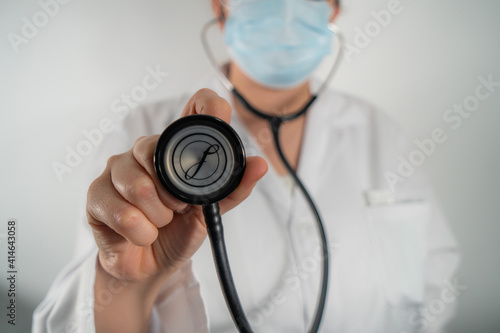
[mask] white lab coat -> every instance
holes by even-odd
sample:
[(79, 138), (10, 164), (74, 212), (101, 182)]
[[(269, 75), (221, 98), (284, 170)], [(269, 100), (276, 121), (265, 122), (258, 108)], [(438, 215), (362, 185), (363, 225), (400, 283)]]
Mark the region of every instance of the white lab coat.
[[(456, 300), (449, 302), (440, 301), (444, 292), (453, 282), (459, 260), (457, 245), (433, 197), (417, 172), (397, 186), (392, 196), (394, 204), (380, 205), (365, 202), (365, 194), (388, 190), (385, 172), (397, 172), (398, 156), (409, 152), (407, 142), (395, 126), (381, 113), (357, 99), (332, 91), (328, 91), (319, 97), (308, 112), (298, 168), (298, 173), (318, 206), (327, 230), (331, 259), (328, 300), (320, 332), (390, 332), (401, 333), (420, 332), (446, 332), (445, 326), (455, 312)], [(299, 191), (271, 168), (248, 199), (223, 217), (229, 257), (241, 301), (256, 332), (306, 332), (314, 312), (321, 273), (318, 239), (312, 216)], [(219, 286), (207, 240), (191, 261), (173, 276), (163, 288), (156, 301), (151, 320), (150, 332), (234, 332), (235, 328), (228, 313)], [(94, 332), (94, 301), (93, 288), (97, 250), (87, 221), (80, 221), (75, 259), (59, 276), (34, 314), (33, 332)], [(97, 178), (109, 156), (128, 150), (138, 136), (160, 134), (166, 126), (178, 117), (190, 94), (178, 99), (149, 105), (130, 114), (117, 131), (109, 135), (100, 150), (91, 179)], [(248, 155), (263, 155), (237, 116), (233, 113), (232, 125), (241, 136)], [(232, 104), (231, 94), (212, 76), (198, 86), (211, 88)], [(97, 301), (104, 307), (110, 292)]]

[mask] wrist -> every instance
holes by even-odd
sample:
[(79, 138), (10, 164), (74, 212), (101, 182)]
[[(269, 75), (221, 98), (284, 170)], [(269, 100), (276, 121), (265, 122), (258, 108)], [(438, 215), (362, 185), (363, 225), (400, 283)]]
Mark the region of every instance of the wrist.
[(97, 258), (96, 269), (96, 274), (94, 288), (94, 311), (96, 328), (96, 332), (107, 332), (111, 327), (115, 332), (118, 327), (118, 331), (123, 332), (146, 332), (148, 327), (153, 306), (156, 298), (163, 284), (168, 278), (169, 274), (158, 275), (141, 281), (130, 281), (119, 279), (108, 273)]

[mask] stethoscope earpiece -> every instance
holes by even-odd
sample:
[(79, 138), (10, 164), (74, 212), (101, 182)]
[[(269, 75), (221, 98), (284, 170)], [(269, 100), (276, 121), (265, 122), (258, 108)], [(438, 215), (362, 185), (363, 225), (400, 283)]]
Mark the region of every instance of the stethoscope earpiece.
[(191, 115), (179, 119), (166, 128), (159, 138), (154, 155), (154, 167), (159, 179), (169, 193), (183, 202), (196, 205), (206, 205), (215, 203), (223, 199), (236, 189), (242, 178), (245, 168), (245, 152), (241, 140), (234, 130), (226, 123), (218, 118), (206, 115)]

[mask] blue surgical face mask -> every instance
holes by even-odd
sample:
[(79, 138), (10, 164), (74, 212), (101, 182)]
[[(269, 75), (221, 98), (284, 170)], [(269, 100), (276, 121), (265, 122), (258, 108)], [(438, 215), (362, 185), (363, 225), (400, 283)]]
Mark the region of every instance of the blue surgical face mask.
[(295, 86), (305, 81), (319, 64), (325, 55), (331, 52), (333, 33), (328, 29), (328, 25), (332, 10), (331, 6), (325, 1), (301, 0), (242, 0), (232, 7), (224, 28), (224, 38), (231, 57), (245, 74), (260, 84), (273, 88), (287, 88)]

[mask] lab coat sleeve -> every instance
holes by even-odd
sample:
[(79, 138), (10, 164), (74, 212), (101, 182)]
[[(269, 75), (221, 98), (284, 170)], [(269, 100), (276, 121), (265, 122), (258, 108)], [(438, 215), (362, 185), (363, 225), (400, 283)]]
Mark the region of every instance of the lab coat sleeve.
[[(74, 259), (59, 273), (41, 304), (37, 307), (33, 315), (32, 332), (37, 333), (80, 333), (95, 333), (94, 312), (100, 306), (105, 306), (107, 295), (98, 295), (94, 300), (94, 290), (97, 256), (98, 251), (94, 241), (91, 229), (86, 218), (82, 218), (77, 227), (77, 236)], [(198, 282), (192, 270), (190, 261), (171, 277), (162, 288), (154, 304), (148, 331), (152, 333), (169, 332), (180, 332), (195, 333), (208, 331), (207, 317), (200, 293)], [(184, 97), (176, 101), (153, 104), (133, 112), (116, 126), (115, 130), (107, 136), (95, 155), (85, 188), (104, 170), (107, 159), (112, 155), (123, 153), (132, 147), (136, 139), (141, 136), (159, 134), (169, 122), (176, 118), (182, 109)], [(113, 291), (110, 287), (111, 297)]]
[(208, 332), (208, 321), (205, 307), (201, 297), (200, 286), (196, 278), (193, 273), (191, 260), (169, 279), (163, 287), (156, 300), (153, 311), (150, 332), (158, 333), (161, 332), (177, 332), (200, 333)]
[[(97, 258), (97, 250), (95, 247), (87, 256), (72, 261), (57, 277), (44, 300), (34, 312), (32, 333), (95, 333), (94, 311), (106, 305), (107, 299), (120, 290), (114, 286), (101, 295), (94, 296), (94, 287)], [(207, 318), (205, 310), (200, 294), (199, 285), (192, 271), (191, 262), (188, 262), (171, 277), (162, 288), (154, 304), (148, 332), (152, 333), (173, 332), (199, 333), (208, 331)]]
[(93, 307), (94, 299), (93, 286), (95, 277), (96, 249), (86, 257), (82, 257), (74, 260), (61, 271), (51, 287), (43, 302), (38, 306), (34, 313), (33, 318), (32, 333), (73, 333), (86, 332), (91, 333), (95, 332)]

